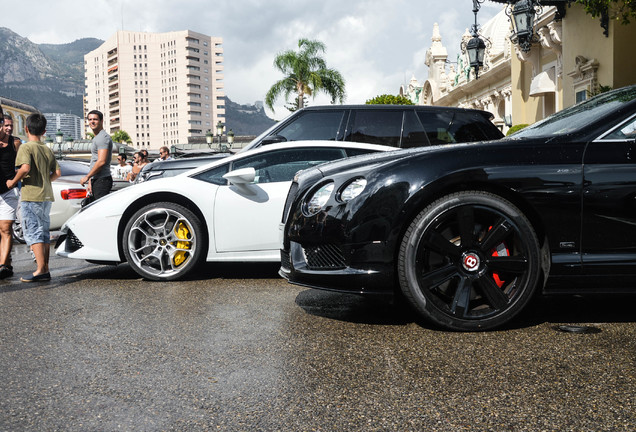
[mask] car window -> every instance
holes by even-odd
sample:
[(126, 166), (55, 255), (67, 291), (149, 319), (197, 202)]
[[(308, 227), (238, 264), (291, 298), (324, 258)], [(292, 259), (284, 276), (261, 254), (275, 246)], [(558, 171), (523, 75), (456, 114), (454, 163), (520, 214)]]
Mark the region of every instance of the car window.
[(602, 139), (606, 140), (619, 140), (636, 139), (636, 116), (621, 125)]
[[(483, 116), (476, 112), (456, 112), (449, 129), (450, 134), (454, 137), (455, 142), (467, 142), (480, 141), (490, 139), (496, 139), (502, 136), (495, 126), (485, 120)], [(488, 133), (489, 130), (496, 130), (495, 135), (491, 137)]]
[(404, 117), (401, 147), (404, 148), (409, 148), (425, 146), (430, 144), (425, 131), (420, 121), (415, 112), (410, 110), (404, 112)]
[(62, 176), (74, 176), (78, 175), (85, 176), (89, 171), (89, 165), (78, 162), (66, 161), (59, 161), (60, 170)]
[(340, 129), (345, 112), (345, 110), (331, 110), (327, 111), (308, 111), (297, 117), (290, 123), (273, 134), (283, 136), (287, 141), (308, 140), (336, 140)]
[(453, 113), (449, 111), (438, 112), (427, 110), (428, 111), (418, 111), (417, 114), (423, 126), (428, 139), (432, 145), (446, 144), (456, 142), (453, 136), (449, 132), (449, 127), (453, 118)]
[(306, 148), (288, 149), (281, 149), (274, 151), (259, 154), (244, 158), (233, 163), (232, 170), (250, 167), (254, 168), (256, 172), (255, 183), (262, 183), (291, 181), (294, 175), (299, 171), (321, 163), (347, 157), (347, 155), (344, 149), (336, 148)]
[(402, 128), (403, 116), (403, 111), (399, 110), (356, 110), (354, 113), (350, 130), (345, 140), (348, 141), (387, 145), (395, 147), (399, 147)]
[(222, 186), (227, 184), (227, 180), (222, 176), (229, 172), (229, 164), (224, 164), (213, 168), (197, 174), (193, 176), (193, 178), (206, 182)]

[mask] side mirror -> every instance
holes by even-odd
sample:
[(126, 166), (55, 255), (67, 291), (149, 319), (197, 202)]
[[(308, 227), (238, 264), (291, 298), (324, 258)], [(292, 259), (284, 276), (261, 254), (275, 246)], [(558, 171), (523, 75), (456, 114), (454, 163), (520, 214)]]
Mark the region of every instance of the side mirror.
[(253, 183), (255, 179), (255, 169), (252, 167), (248, 167), (229, 172), (222, 176), (232, 184), (241, 185), (246, 184)]
[(278, 135), (270, 135), (266, 137), (261, 141), (261, 145), (264, 145), (277, 143), (282, 142), (286, 142), (287, 140), (284, 136)]

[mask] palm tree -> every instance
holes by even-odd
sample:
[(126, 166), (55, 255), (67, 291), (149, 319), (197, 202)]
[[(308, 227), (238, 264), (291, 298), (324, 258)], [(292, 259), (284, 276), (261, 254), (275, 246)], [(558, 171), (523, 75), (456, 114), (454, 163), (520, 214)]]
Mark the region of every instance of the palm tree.
[(314, 96), (318, 92), (327, 93), (332, 99), (332, 103), (338, 102), (342, 103), (346, 97), (345, 88), (345, 82), (341, 74), (336, 70), (327, 68), (325, 60), (319, 55), (325, 52), (325, 45), (319, 41), (300, 39), (298, 43), (299, 52), (289, 50), (278, 54), (274, 61), (274, 66), (286, 76), (274, 84), (267, 93), (265, 99), (265, 105), (274, 112), (273, 103), (283, 93), (286, 101), (291, 93), (295, 94), (297, 108), (302, 108), (304, 104), (304, 96)]

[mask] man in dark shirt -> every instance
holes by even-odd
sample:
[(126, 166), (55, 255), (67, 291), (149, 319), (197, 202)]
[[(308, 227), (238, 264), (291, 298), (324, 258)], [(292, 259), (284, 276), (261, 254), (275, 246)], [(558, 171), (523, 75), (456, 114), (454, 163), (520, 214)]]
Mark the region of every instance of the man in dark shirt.
[(0, 183), (0, 279), (4, 279), (13, 275), (13, 269), (11, 263), (12, 235), (12, 226), (15, 220), (19, 198), (17, 189), (9, 190), (6, 185), (6, 180), (13, 178), (15, 174), (15, 163), (19, 140), (15, 140), (11, 133), (12, 127), (5, 127), (4, 122), (13, 124), (10, 116), (5, 116), (0, 107), (0, 178), (2, 180)]

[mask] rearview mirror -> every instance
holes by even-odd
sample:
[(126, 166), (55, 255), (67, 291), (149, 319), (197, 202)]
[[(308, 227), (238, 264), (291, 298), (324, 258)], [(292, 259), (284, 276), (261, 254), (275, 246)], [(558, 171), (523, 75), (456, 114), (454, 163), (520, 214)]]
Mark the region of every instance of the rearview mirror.
[(232, 184), (238, 184), (236, 185), (253, 183), (255, 179), (255, 169), (252, 167), (249, 167), (231, 171), (222, 176), (226, 179)]
[(278, 135), (270, 135), (266, 137), (261, 141), (261, 145), (273, 144), (275, 143), (284, 142), (288, 140), (284, 137), (285, 136)]

